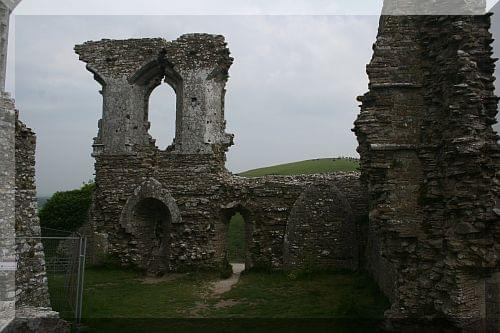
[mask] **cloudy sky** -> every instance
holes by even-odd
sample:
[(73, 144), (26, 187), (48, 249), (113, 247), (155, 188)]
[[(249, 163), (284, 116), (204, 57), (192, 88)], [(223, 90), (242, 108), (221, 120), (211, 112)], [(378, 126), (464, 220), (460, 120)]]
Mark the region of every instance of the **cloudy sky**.
[[(370, 60), (379, 18), (375, 15), (295, 15), (300, 14), (375, 14), (380, 11), (381, 1), (373, 1), (374, 7), (369, 8), (353, 5), (353, 1), (295, 1), (291, 6), (289, 1), (253, 1), (232, 1), (230, 8), (224, 0), (210, 2), (197, 0), (179, 2), (162, 0), (130, 1), (23, 0), (16, 10), (11, 36), (8, 90), (14, 92), (22, 120), (35, 130), (38, 138), (37, 157), (37, 180), (39, 196), (80, 186), (82, 182), (93, 178), (93, 160), (90, 156), (92, 140), (97, 131), (97, 121), (101, 117), (102, 99), (98, 92), (99, 86), (73, 51), (74, 45), (88, 40), (159, 37), (174, 39), (184, 33), (203, 32), (225, 35), (235, 61), (230, 71), (226, 101), (227, 131), (235, 134), (235, 145), (229, 150), (227, 166), (233, 172), (274, 164), (320, 157), (355, 156), (357, 143), (351, 129), (359, 109), (355, 98), (367, 90), (365, 67)], [(173, 91), (165, 84), (154, 91), (150, 101), (152, 126), (151, 133), (162, 149), (173, 139), (175, 102)], [(266, 14), (262, 15), (231, 15), (227, 14)], [(206, 13), (218, 15), (185, 15)]]

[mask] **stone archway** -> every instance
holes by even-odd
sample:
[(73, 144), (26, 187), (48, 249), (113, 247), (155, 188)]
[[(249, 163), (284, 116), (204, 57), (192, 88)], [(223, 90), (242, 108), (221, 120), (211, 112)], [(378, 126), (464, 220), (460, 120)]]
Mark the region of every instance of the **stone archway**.
[(222, 239), (223, 247), (224, 251), (224, 255), (226, 255), (229, 247), (230, 237), (229, 233), (230, 229), (231, 220), (235, 215), (239, 214), (243, 220), (243, 250), (244, 254), (242, 260), (245, 266), (245, 269), (249, 269), (253, 266), (253, 262), (251, 254), (251, 244), (253, 232), (253, 227), (254, 227), (252, 214), (250, 210), (246, 208), (243, 205), (234, 203), (229, 205), (222, 209), (221, 214), (222, 226), (224, 231), (222, 233), (223, 238)]
[(138, 187), (127, 201), (122, 213), (120, 220), (120, 224), (130, 236), (131, 240), (129, 244), (137, 255), (135, 261), (138, 267), (145, 270), (148, 273), (158, 275), (164, 273), (169, 270), (169, 259), (171, 247), (171, 243), (170, 234), (174, 224), (181, 222), (179, 211), (175, 200), (171, 195), (168, 190), (164, 189), (160, 182), (151, 178)]
[(152, 198), (146, 198), (139, 201), (132, 210), (131, 222), (137, 226), (138, 231), (135, 235), (138, 246), (142, 253), (145, 254), (144, 259), (145, 266), (149, 272), (158, 274), (166, 271), (168, 267), (168, 260), (170, 240), (169, 233), (171, 226), (171, 215), (166, 205), (158, 199)]
[(355, 271), (358, 267), (359, 255), (357, 245), (357, 230), (351, 207), (345, 195), (338, 190), (334, 185), (318, 183), (310, 186), (299, 197), (291, 210), (287, 225), (283, 247), (283, 259), (285, 269), (318, 268), (351, 269)]

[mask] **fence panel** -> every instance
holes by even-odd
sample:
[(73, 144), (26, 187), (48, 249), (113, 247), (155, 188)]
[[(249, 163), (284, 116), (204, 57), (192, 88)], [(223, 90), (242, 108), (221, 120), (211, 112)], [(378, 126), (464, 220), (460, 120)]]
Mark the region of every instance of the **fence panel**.
[[(42, 236), (37, 238), (42, 242), (45, 259), (45, 267), (52, 310), (59, 312), (61, 318), (71, 321), (78, 325), (81, 321), (82, 313), (83, 290), (86, 244), (86, 239), (77, 233), (73, 233), (62, 231), (42, 228)], [(33, 239), (33, 237), (16, 237), (20, 240)], [(30, 262), (26, 262), (22, 265), (30, 266)]]

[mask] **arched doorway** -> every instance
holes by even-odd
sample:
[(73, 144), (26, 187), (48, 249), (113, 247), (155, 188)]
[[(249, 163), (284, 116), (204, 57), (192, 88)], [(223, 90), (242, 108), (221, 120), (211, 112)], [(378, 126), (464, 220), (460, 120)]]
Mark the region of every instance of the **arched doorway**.
[(138, 243), (143, 254), (143, 265), (146, 267), (148, 272), (157, 275), (165, 272), (168, 268), (168, 264), (170, 240), (169, 233), (172, 221), (171, 214), (167, 206), (160, 200), (153, 198), (146, 198), (139, 201), (135, 206), (132, 212), (131, 223), (136, 226)]
[(250, 245), (252, 237), (253, 224), (250, 211), (239, 204), (238, 206), (223, 210), (222, 215), (224, 230), (224, 255), (233, 267), (233, 271), (236, 270), (242, 271), (252, 267), (252, 259), (250, 253)]
[[(288, 270), (301, 269), (317, 269), (322, 268), (358, 270), (359, 262), (357, 231), (351, 207), (347, 197), (335, 185), (318, 183), (310, 186), (301, 194), (294, 204), (288, 219), (283, 246), (283, 260), (284, 268)], [(319, 201), (318, 198), (326, 198)]]
[(126, 256), (122, 260), (135, 265), (149, 274), (158, 275), (170, 270), (170, 264), (171, 246), (172, 240), (170, 236), (172, 232), (172, 226), (178, 224), (182, 221), (178, 207), (175, 200), (167, 189), (163, 188), (162, 184), (154, 178), (150, 178), (144, 182), (134, 190), (133, 194), (128, 198), (120, 217), (120, 226), (127, 236), (128, 240)]

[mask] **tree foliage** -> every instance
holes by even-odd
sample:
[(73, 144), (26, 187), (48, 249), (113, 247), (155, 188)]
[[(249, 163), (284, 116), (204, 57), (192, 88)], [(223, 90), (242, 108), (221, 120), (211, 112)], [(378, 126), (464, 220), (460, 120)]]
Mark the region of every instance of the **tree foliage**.
[(88, 212), (90, 207), (92, 194), (95, 187), (95, 183), (86, 183), (79, 189), (69, 191), (57, 192), (43, 205), (39, 212), (41, 227), (68, 231), (75, 231), (85, 224), (88, 219)]

